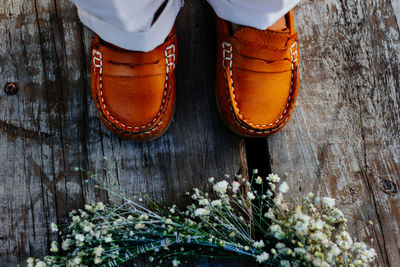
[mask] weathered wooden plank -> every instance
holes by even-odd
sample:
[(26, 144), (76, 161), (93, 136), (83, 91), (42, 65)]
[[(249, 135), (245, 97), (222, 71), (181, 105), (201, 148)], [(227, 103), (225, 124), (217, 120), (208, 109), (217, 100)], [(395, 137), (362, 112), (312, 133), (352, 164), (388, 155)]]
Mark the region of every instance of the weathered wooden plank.
[[(378, 266), (400, 266), (400, 225), (399, 211), (400, 206), (398, 189), (400, 173), (400, 136), (398, 132), (400, 127), (399, 52), (399, 29), (395, 16), (400, 12), (397, 1), (376, 0), (358, 1), (303, 1), (296, 10), (295, 14), (301, 41), (302, 77), (298, 103), (293, 119), (283, 131), (268, 140), (271, 157), (272, 171), (281, 174), (285, 172), (289, 174), (291, 186), (295, 188), (294, 197), (298, 198), (305, 191), (313, 191), (322, 195), (329, 195), (338, 199), (339, 206), (343, 208), (348, 218), (351, 231), (360, 239), (374, 246), (379, 256)], [(372, 219), (374, 227), (365, 223)]]
[(178, 86), (176, 114), (172, 126), (165, 136), (156, 141), (147, 143), (135, 143), (122, 140), (111, 134), (100, 122), (90, 95), (89, 78), (90, 55), (89, 44), (92, 33), (79, 23), (75, 9), (71, 3), (65, 0), (50, 1), (4, 0), (0, 8), (0, 87), (9, 81), (17, 81), (21, 91), (15, 96), (6, 96), (4, 92), (0, 92), (0, 209), (0, 262), (12, 265), (22, 263), (29, 255), (40, 256), (47, 253), (51, 238), (56, 238), (48, 230), (51, 222), (62, 222), (69, 210), (83, 206), (83, 202), (93, 199), (108, 199), (104, 193), (98, 192), (83, 183), (84, 176), (73, 171), (75, 165), (94, 172), (103, 180), (111, 179), (103, 169), (103, 157), (107, 157), (110, 170), (129, 194), (146, 193), (168, 203), (179, 202), (183, 193), (195, 186), (203, 188), (208, 177), (243, 171), (247, 173), (246, 154), (243, 140), (233, 135), (222, 126), (215, 103), (214, 90), (215, 79), (214, 68), (215, 44), (213, 14), (205, 2), (192, 2), (187, 4), (178, 20), (179, 47)]
[[(103, 157), (109, 157), (111, 171), (130, 194), (147, 193), (169, 203), (178, 201), (182, 193), (194, 186), (202, 187), (207, 176), (237, 172), (240, 166), (246, 172), (244, 141), (234, 136), (222, 127), (214, 101), (214, 27), (211, 10), (205, 3), (198, 1), (188, 2), (178, 20), (179, 46), (178, 89), (177, 112), (171, 129), (158, 141), (140, 144), (124, 141), (114, 136), (100, 123), (89, 93), (89, 43), (92, 33), (80, 25), (73, 7), (68, 1), (17, 1), (5, 0), (0, 8), (0, 87), (8, 81), (17, 81), (20, 87), (19, 95), (10, 97), (0, 91), (0, 212), (0, 261), (12, 264), (21, 263), (29, 255), (41, 256), (46, 252), (52, 235), (48, 232), (49, 223), (63, 219), (69, 210), (81, 206), (84, 201), (96, 198), (107, 200), (107, 196), (82, 184), (83, 175), (73, 172), (73, 167), (77, 165), (97, 173), (101, 179), (109, 179), (103, 170)], [(349, 218), (351, 231), (364, 241), (372, 240), (379, 255), (379, 266), (397, 266), (400, 261), (399, 250), (399, 206), (397, 189), (399, 184), (399, 57), (397, 52), (399, 40), (399, 5), (397, 0), (343, 1), (304, 1), (295, 12), (302, 41), (302, 88), (293, 120), (281, 133), (269, 138), (272, 170), (281, 174), (287, 172), (298, 197), (302, 191), (312, 191), (336, 197)], [(376, 224), (370, 227), (364, 223), (370, 219)], [(250, 141), (247, 145), (257, 147), (258, 142)], [(251, 166), (258, 167), (259, 162), (253, 162)]]

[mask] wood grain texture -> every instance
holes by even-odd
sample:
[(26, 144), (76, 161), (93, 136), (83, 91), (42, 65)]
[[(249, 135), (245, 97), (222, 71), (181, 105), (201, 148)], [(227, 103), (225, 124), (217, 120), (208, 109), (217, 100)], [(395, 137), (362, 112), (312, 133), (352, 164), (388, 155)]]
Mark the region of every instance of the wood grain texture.
[[(349, 220), (350, 232), (374, 247), (379, 255), (378, 266), (400, 266), (400, 205), (398, 192), (400, 172), (400, 116), (399, 29), (397, 21), (400, 7), (396, 1), (375, 0), (331, 1), (304, 1), (294, 10), (301, 41), (301, 71), (302, 77), (298, 103), (292, 121), (281, 133), (269, 138), (272, 171), (281, 174), (288, 173), (290, 183), (296, 192), (293, 197), (298, 199), (304, 192), (313, 191), (320, 195), (334, 196)], [(373, 226), (367, 224), (368, 219), (374, 222)]]
[[(90, 56), (89, 45), (92, 33), (81, 25), (72, 4), (65, 0), (52, 1), (48, 0), (2, 0), (0, 6), (0, 87), (9, 81), (16, 81), (21, 89), (16, 96), (7, 96), (2, 89), (0, 97), (0, 265), (7, 262), (10, 267), (23, 263), (29, 255), (42, 256), (48, 252), (50, 241), (57, 237), (48, 231), (51, 222), (62, 223), (69, 211), (82, 206), (84, 202), (96, 199), (108, 200), (108, 196), (83, 183), (85, 176), (74, 171), (74, 167), (78, 166), (96, 173), (100, 179), (107, 180), (114, 176), (130, 195), (144, 193), (167, 203), (182, 203), (182, 195), (193, 187), (203, 188), (210, 176), (222, 177), (226, 173), (247, 172), (246, 155), (243, 139), (236, 137), (223, 127), (216, 108), (214, 92), (215, 28), (212, 11), (206, 3), (195, 1), (186, 5), (177, 21), (179, 55), (177, 73), (177, 102), (176, 113), (171, 127), (165, 135), (157, 141), (146, 143), (136, 143), (122, 140), (110, 133), (100, 121), (90, 94), (89, 77)], [(103, 156), (108, 158), (109, 176), (104, 170)]]
[[(89, 42), (93, 34), (80, 24), (74, 6), (66, 0), (0, 0), (0, 87), (10, 81), (16, 81), (21, 89), (16, 96), (8, 96), (0, 90), (0, 265), (13, 266), (24, 261), (30, 255), (41, 256), (47, 253), (51, 241), (57, 237), (48, 231), (51, 222), (63, 222), (68, 211), (82, 206), (85, 201), (96, 199), (111, 201), (108, 196), (83, 183), (84, 175), (72, 171), (76, 165), (91, 171), (104, 180), (118, 179), (129, 194), (146, 193), (167, 203), (182, 202), (182, 194), (194, 186), (204, 188), (207, 177), (239, 172), (247, 173), (245, 142), (225, 129), (219, 118), (214, 98), (215, 68), (214, 24), (212, 11), (204, 1), (187, 1), (177, 21), (179, 54), (176, 113), (171, 127), (161, 139), (148, 143), (134, 143), (122, 140), (111, 134), (100, 121), (90, 95), (89, 78)], [(246, 142), (251, 153), (249, 167), (289, 175), (289, 183), (296, 189), (293, 198), (298, 199), (301, 194), (310, 191), (335, 197), (349, 220), (350, 232), (360, 239), (373, 245), (379, 254), (378, 266), (400, 266), (400, 214), (399, 210), (400, 144), (399, 40), (400, 2), (396, 0), (328, 0), (303, 0), (294, 12), (301, 42), (301, 90), (293, 118), (284, 130), (268, 139), (268, 144), (263, 140)], [(208, 266), (208, 262), (201, 261), (197, 266)], [(104, 171), (105, 164), (109, 168), (111, 176)], [(368, 219), (374, 221), (373, 227), (367, 224)], [(107, 165), (103, 161), (103, 156), (108, 158)]]

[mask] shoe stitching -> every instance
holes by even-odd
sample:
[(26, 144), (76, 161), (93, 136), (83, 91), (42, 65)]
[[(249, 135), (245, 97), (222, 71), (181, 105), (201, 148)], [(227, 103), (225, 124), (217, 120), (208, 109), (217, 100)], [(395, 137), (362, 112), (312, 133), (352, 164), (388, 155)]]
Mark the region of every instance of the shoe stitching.
[[(226, 68), (225, 61), (228, 60), (229, 62), (229, 67), (231, 86), (233, 95), (233, 99), (235, 103), (238, 113), (240, 119), (246, 123), (252, 126), (259, 127), (277, 126), (276, 128), (263, 130), (257, 129), (255, 130), (244, 127), (237, 119), (237, 117), (231, 104), (230, 107), (232, 114), (235, 119), (235, 121), (239, 126), (247, 131), (261, 133), (275, 131), (281, 126), (277, 124), (281, 121), (281, 125), (286, 122), (288, 118), (287, 114), (290, 106), (290, 102), (292, 99), (292, 95), (295, 90), (293, 90), (294, 84), (294, 64), (297, 60), (297, 42), (295, 42), (290, 46), (291, 62), (291, 69), (292, 67), (291, 76), (291, 83), (290, 90), (286, 107), (281, 116), (273, 123), (260, 125), (261, 124), (255, 124), (243, 118), (243, 116), (240, 112), (236, 98), (233, 80), (232, 65), (233, 60), (232, 45), (226, 42), (222, 42), (223, 54), (223, 59), (222, 65), (225, 70)], [(224, 72), (224, 75), (226, 83), (228, 78), (226, 72)], [(231, 102), (231, 99), (228, 93), (228, 101)], [(229, 91), (228, 83), (226, 85)], [(230, 56), (226, 56), (227, 53)], [(285, 120), (284, 118), (285, 114), (286, 115)], [(280, 120), (284, 119), (283, 121)]]
[[(103, 112), (101, 112), (101, 115), (103, 115), (109, 123), (110, 126), (117, 130), (122, 132), (126, 134), (139, 136), (140, 135), (145, 135), (157, 130), (161, 125), (164, 121), (162, 118), (159, 123), (155, 125), (153, 129), (140, 132), (135, 133), (137, 132), (128, 131), (119, 127), (111, 122)], [(167, 102), (167, 106), (166, 110), (167, 110), (170, 102), (170, 96), (171, 92), (170, 91)], [(96, 103), (100, 111), (102, 111), (101, 110), (100, 106)], [(99, 101), (98, 99), (97, 101)], [(165, 115), (165, 112), (164, 113)]]
[[(100, 76), (100, 94), (101, 104), (103, 107), (107, 118), (107, 114), (111, 118), (113, 123), (128, 129), (132, 129), (136, 130), (145, 129), (149, 127), (160, 117), (165, 104), (166, 100), (168, 85), (168, 76), (169, 72), (174, 70), (176, 65), (175, 64), (176, 57), (175, 55), (176, 49), (174, 43), (165, 48), (166, 73), (166, 78), (164, 91), (163, 95), (162, 104), (160, 110), (151, 122), (146, 125), (133, 127), (125, 124), (119, 121), (111, 115), (107, 109), (103, 95), (103, 74), (102, 76), (103, 70), (103, 60), (102, 53), (94, 48), (92, 53), (93, 59), (94, 72), (98, 67)], [(157, 127), (148, 132), (155, 131), (159, 127), (162, 122), (161, 120), (157, 125)], [(172, 53), (170, 54), (169, 52), (172, 48)], [(173, 68), (170, 70), (171, 66)], [(169, 60), (172, 58), (172, 61)]]

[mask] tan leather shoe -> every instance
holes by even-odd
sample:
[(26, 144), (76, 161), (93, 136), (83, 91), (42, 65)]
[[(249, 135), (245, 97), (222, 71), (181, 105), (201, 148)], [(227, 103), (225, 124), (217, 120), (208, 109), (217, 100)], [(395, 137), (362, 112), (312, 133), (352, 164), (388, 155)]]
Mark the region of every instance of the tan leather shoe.
[(173, 115), (175, 103), (175, 70), (177, 55), (177, 42), (174, 28), (164, 43), (152, 51), (148, 52), (136, 52), (122, 49), (104, 41), (96, 35), (92, 43), (92, 63), (91, 74), (92, 80), (91, 84), (93, 97), (98, 111), (103, 122), (112, 132), (124, 138), (140, 141), (148, 141), (160, 137), (167, 129), (170, 124)]
[(249, 137), (263, 137), (278, 131), (287, 123), (293, 112), (299, 86), (298, 63), (299, 65), (298, 37), (294, 29), (293, 14), (291, 10), (285, 17), (289, 28), (283, 31), (259, 30), (243, 26), (230, 35), (229, 23), (217, 17), (217, 40), (218, 44), (217, 55), (217, 101), (220, 113), (226, 125), (237, 134)]

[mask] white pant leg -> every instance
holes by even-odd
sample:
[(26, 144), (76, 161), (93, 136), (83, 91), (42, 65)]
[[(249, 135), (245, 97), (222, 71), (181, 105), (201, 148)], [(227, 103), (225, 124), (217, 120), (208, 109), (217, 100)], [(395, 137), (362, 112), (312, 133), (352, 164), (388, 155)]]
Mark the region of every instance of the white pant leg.
[(152, 25), (154, 14), (166, 0), (71, 0), (77, 7), (79, 16), (83, 24), (98, 34), (104, 40), (122, 48), (130, 50), (147, 52), (152, 50), (164, 42), (173, 27), (176, 17), (183, 4), (183, 0), (168, 0), (166, 5), (157, 19)]
[(217, 15), (221, 18), (229, 21), (233, 23), (256, 28), (263, 30), (270, 26), (292, 9), (301, 1), (299, 0), (207, 0), (214, 9)]

